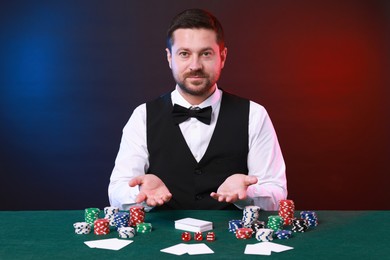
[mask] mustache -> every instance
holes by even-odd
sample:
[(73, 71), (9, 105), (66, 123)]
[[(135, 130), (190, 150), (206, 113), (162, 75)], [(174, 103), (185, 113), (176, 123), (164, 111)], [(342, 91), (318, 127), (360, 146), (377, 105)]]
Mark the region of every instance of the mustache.
[(202, 71), (204, 70), (198, 70), (194, 71), (191, 71), (184, 74), (184, 77), (207, 77), (207, 74)]

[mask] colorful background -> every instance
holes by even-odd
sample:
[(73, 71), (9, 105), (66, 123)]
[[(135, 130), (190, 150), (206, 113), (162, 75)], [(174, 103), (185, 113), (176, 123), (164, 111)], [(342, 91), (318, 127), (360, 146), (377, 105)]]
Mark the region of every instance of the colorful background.
[(294, 200), (298, 209), (389, 209), (390, 113), (390, 1), (376, 1), (290, 1), (286, 0), (266, 1), (202, 1), (158, 0), (136, 1), (121, 0), (109, 1), (36, 1), (3, 1), (0, 5), (0, 210), (41, 209), (80, 209), (88, 207), (103, 207), (108, 205), (107, 188), (120, 140), (122, 129), (136, 106), (173, 89), (174, 83), (165, 56), (165, 33), (172, 17), (184, 9), (194, 7), (206, 8), (218, 17), (225, 29), (228, 58), (219, 85), (223, 89), (253, 100), (265, 106), (273, 121), (287, 165), (289, 198)]

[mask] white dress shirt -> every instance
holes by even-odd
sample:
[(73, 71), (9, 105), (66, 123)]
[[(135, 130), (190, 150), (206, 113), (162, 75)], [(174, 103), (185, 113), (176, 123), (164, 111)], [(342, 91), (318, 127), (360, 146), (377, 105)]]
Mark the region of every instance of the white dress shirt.
[[(256, 205), (265, 210), (278, 210), (278, 201), (287, 198), (287, 187), (285, 171), (285, 165), (279, 144), (271, 121), (264, 107), (250, 100), (249, 128), (248, 133), (249, 137), (248, 168), (248, 174), (258, 177), (258, 182), (248, 187), (247, 192), (248, 198), (244, 201), (238, 201), (234, 204), (240, 208), (249, 205)], [(132, 178), (145, 174), (149, 168), (148, 153), (146, 138), (146, 104), (144, 103), (136, 108), (124, 128), (119, 150), (111, 177), (108, 192), (111, 206), (115, 206), (126, 210), (134, 203), (139, 191), (138, 187), (131, 187), (127, 184)], [(182, 133), (195, 159), (199, 162), (205, 153), (215, 128), (219, 113), (222, 95), (222, 91), (217, 88), (215, 92), (207, 99), (197, 106), (201, 108), (212, 106), (212, 115), (210, 125), (206, 125), (195, 118), (190, 118), (179, 125)], [(188, 108), (192, 106), (181, 95), (176, 88), (171, 94), (172, 103)]]

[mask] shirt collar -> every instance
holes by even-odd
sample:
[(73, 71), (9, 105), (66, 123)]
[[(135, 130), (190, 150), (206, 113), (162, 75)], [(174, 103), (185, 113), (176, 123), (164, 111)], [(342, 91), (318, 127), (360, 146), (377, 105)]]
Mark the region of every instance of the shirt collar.
[[(213, 110), (214, 110), (216, 106), (218, 106), (221, 100), (222, 92), (218, 87), (217, 85), (214, 93), (205, 100), (200, 104), (199, 103), (198, 107), (203, 108), (208, 106), (212, 106)], [(182, 97), (178, 90), (179, 86), (176, 86), (176, 88), (171, 94), (172, 103), (175, 104), (188, 108), (192, 106), (191, 104)]]

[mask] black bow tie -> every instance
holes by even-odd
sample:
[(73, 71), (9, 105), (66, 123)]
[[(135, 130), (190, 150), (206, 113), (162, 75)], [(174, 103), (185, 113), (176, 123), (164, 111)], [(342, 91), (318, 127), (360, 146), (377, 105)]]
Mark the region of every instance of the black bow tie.
[(188, 109), (179, 105), (175, 104), (173, 107), (172, 115), (173, 113), (173, 119), (176, 125), (177, 125), (187, 120), (188, 118), (193, 117), (197, 118), (200, 121), (204, 123), (209, 125), (211, 120), (212, 107), (210, 106), (200, 109), (201, 108)]

